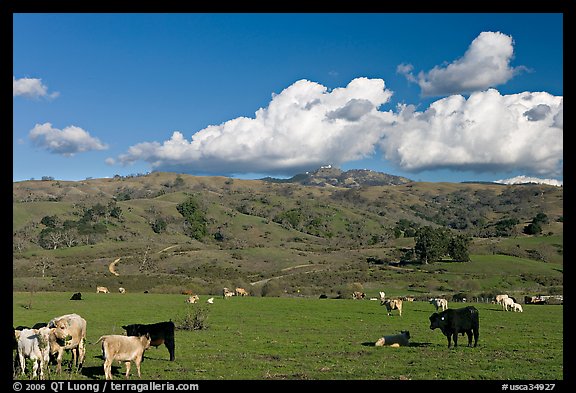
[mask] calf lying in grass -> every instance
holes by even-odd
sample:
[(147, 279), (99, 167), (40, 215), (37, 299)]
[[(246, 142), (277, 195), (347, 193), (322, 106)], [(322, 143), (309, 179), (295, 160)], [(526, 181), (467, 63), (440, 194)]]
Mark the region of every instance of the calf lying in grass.
[(376, 341), (375, 346), (388, 346), (392, 347), (409, 346), (410, 335), (409, 331), (401, 331), (400, 334), (392, 335), (382, 337)]

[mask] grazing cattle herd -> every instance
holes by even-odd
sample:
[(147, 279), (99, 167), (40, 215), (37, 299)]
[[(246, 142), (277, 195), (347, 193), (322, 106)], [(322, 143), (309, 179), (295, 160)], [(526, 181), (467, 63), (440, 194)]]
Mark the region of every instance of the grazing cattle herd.
[[(51, 361), (56, 362), (56, 372), (61, 374), (63, 356), (66, 351), (71, 352), (72, 358), (69, 368), (81, 369), (85, 358), (87, 323), (79, 314), (67, 314), (53, 318), (47, 323), (37, 323), (31, 328), (20, 326), (14, 329), (13, 348), (17, 353), (14, 363), (15, 374), (18, 361), (22, 376), (26, 375), (27, 364), (32, 366), (31, 377), (44, 379), (46, 369)], [(136, 365), (137, 374), (141, 379), (141, 365), (144, 360), (144, 352), (151, 347), (157, 347), (164, 344), (168, 350), (171, 362), (175, 360), (175, 324), (171, 321), (149, 324), (131, 324), (122, 326), (126, 335), (111, 334), (101, 336), (96, 343), (101, 343), (104, 375), (105, 379), (112, 379), (112, 365), (114, 361), (124, 362), (126, 367), (125, 378), (129, 378), (132, 363)], [(479, 312), (473, 305), (454, 309), (448, 307), (448, 301), (443, 298), (430, 298), (428, 302), (435, 307), (436, 312), (432, 313), (429, 318), (431, 330), (439, 329), (447, 339), (448, 347), (458, 347), (458, 335), (467, 335), (469, 347), (477, 347), (479, 336)], [(402, 330), (398, 334), (384, 335), (375, 342), (374, 346), (381, 347), (385, 346), (397, 348), (410, 345), (410, 331)], [(403, 300), (415, 301), (413, 297), (409, 299), (405, 297), (387, 298), (384, 291), (380, 291), (380, 305), (386, 306), (388, 316), (392, 316), (392, 311), (396, 310), (401, 318)], [(522, 306), (512, 297), (504, 294), (496, 296), (493, 303), (501, 306), (503, 311), (523, 312)], [(249, 296), (245, 289), (238, 287), (233, 291), (223, 287), (222, 295), (224, 299), (233, 296)], [(197, 303), (201, 298), (188, 290), (180, 292), (187, 295), (186, 303)], [(367, 297), (365, 293), (357, 291), (352, 294), (353, 299), (361, 300)], [(108, 288), (98, 286), (96, 293), (109, 293)], [(71, 299), (81, 300), (81, 293), (75, 293)], [(206, 302), (213, 305), (214, 297), (210, 297)], [(120, 288), (119, 293), (123, 294), (126, 291)]]

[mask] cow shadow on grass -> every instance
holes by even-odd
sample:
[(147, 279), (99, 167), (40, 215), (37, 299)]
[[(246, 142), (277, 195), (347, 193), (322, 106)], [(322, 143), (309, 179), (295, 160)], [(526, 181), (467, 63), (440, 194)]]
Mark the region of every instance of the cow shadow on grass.
[[(81, 370), (81, 374), (91, 379), (96, 380), (100, 380), (105, 378), (104, 369), (104, 359), (103, 355), (94, 356), (94, 359), (99, 359), (102, 363), (97, 366), (83, 366)], [(121, 365), (116, 362), (111, 365), (111, 372), (113, 376), (124, 377), (125, 373), (124, 362), (121, 362)]]
[[(432, 343), (426, 342), (410, 342), (409, 345), (409, 347), (427, 347), (432, 345)], [(375, 347), (375, 342), (371, 341), (369, 342), (364, 342), (360, 345)]]
[[(81, 373), (88, 378), (95, 380), (104, 379), (104, 372), (103, 365), (99, 365), (101, 366), (95, 366), (83, 367)], [(115, 369), (120, 368), (116, 366), (112, 366), (112, 373), (114, 374)]]
[[(102, 364), (98, 366), (91, 366), (89, 367), (83, 366), (81, 370), (81, 374), (91, 379), (96, 380), (104, 379), (104, 370), (103, 366), (104, 362), (104, 359), (102, 355), (98, 355), (93, 357), (102, 361)], [(120, 365), (113, 365), (118, 363), (114, 362), (111, 368), (111, 372), (113, 376), (122, 379), (125, 377), (125, 366), (123, 361)], [(145, 359), (157, 361), (164, 361), (169, 362), (169, 359), (153, 357), (150, 357), (145, 355), (143, 360), (143, 364)], [(131, 377), (132, 375), (132, 370), (136, 370), (134, 364), (131, 370)]]

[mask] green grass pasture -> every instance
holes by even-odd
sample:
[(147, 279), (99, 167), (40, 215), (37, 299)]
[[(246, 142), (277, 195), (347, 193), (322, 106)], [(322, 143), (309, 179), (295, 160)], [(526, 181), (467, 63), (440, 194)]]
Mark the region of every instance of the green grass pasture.
[[(167, 349), (163, 346), (146, 350), (141, 377), (146, 380), (368, 380), (395, 379), (436, 380), (563, 380), (563, 306), (548, 305), (544, 306), (524, 305), (524, 313), (504, 312), (498, 305), (475, 303), (480, 315), (479, 347), (466, 348), (467, 337), (460, 336), (458, 348), (447, 349), (447, 340), (439, 330), (430, 331), (428, 318), (436, 310), (428, 302), (405, 302), (402, 318), (394, 311), (390, 317), (379, 301), (299, 298), (233, 297), (226, 300), (216, 296), (213, 304), (206, 304), (207, 295), (200, 296), (200, 304), (186, 304), (184, 295), (128, 293), (124, 295), (84, 293), (81, 301), (69, 301), (72, 293), (54, 292), (39, 293), (17, 292), (13, 294), (13, 325), (31, 325), (63, 314), (78, 313), (87, 320), (87, 353), (84, 366), (80, 373), (65, 373), (59, 378), (70, 379), (99, 380), (104, 379), (100, 345), (93, 344), (103, 334), (124, 334), (122, 325), (134, 323), (152, 323), (171, 319), (175, 321), (195, 307), (201, 307), (208, 312), (204, 330), (176, 330), (176, 360), (170, 363)], [(411, 346), (402, 348), (375, 347), (374, 343), (380, 336), (397, 333), (401, 330), (410, 330)], [(123, 379), (124, 365), (112, 369), (115, 379)], [(449, 307), (456, 308), (464, 304), (449, 303)], [(131, 379), (138, 379), (133, 366)], [(53, 365), (51, 378), (56, 378)], [(71, 359), (69, 352), (63, 359)]]

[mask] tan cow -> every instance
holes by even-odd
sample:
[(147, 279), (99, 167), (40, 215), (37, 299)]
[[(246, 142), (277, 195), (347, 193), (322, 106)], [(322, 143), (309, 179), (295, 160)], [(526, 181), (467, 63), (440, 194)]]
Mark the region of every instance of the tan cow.
[(110, 293), (110, 292), (107, 287), (101, 286), (97, 286), (96, 291), (96, 293)]
[(195, 303), (200, 300), (198, 295), (192, 295), (194, 296), (190, 296), (186, 299), (186, 303), (194, 304)]
[(235, 292), (234, 291), (230, 291), (228, 288), (224, 287), (223, 290), (223, 298), (227, 298), (230, 297), (235, 296)]
[(150, 347), (151, 340), (149, 334), (141, 336), (107, 335), (100, 337), (96, 343), (102, 342), (102, 352), (104, 360), (104, 370), (106, 380), (112, 380), (111, 364), (115, 361), (124, 361), (126, 366), (126, 372), (125, 376), (128, 380), (132, 361), (136, 365), (138, 377), (141, 378), (141, 365), (144, 351)]
[(440, 298), (431, 298), (430, 300), (429, 298), (429, 303), (434, 305), (437, 313), (440, 308), (442, 310), (440, 311), (445, 311), (448, 307), (448, 302), (446, 299)]
[(365, 298), (366, 294), (363, 292), (358, 291), (354, 291), (352, 294), (353, 299), (360, 300)]
[(235, 290), (235, 295), (238, 296), (247, 296), (249, 295), (247, 291), (243, 288), (237, 287)]
[(402, 299), (388, 299), (383, 301), (385, 302), (381, 302), (381, 305), (385, 305), (387, 309), (389, 317), (391, 315), (391, 311), (393, 310), (397, 310), (399, 311), (399, 315), (402, 316), (402, 306), (403, 302)]
[(50, 334), (50, 350), (51, 354), (57, 354), (57, 372), (61, 373), (61, 366), (64, 350), (71, 350), (73, 363), (78, 369), (82, 366), (85, 356), (86, 351), (85, 346), (87, 325), (86, 320), (77, 314), (68, 314), (51, 319), (48, 324), (48, 328), (56, 328), (60, 330), (67, 339), (62, 342), (59, 340), (59, 336), (54, 334)]

